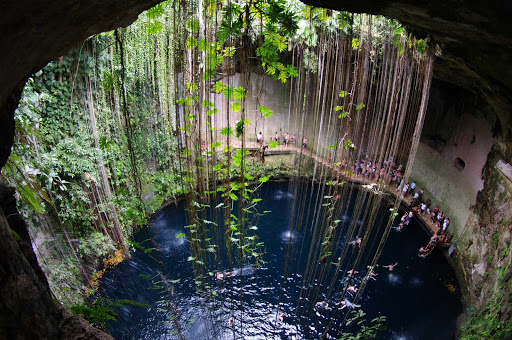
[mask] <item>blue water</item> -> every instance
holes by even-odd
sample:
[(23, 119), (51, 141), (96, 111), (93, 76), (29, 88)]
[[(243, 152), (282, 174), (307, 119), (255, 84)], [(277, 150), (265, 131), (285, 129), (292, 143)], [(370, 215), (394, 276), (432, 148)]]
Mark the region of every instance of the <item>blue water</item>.
[[(216, 279), (213, 271), (225, 274), (230, 271), (225, 254), (219, 253), (212, 270), (206, 290), (198, 292), (189, 256), (188, 240), (176, 237), (188, 223), (182, 206), (169, 206), (152, 217), (149, 227), (135, 235), (135, 240), (146, 249), (136, 249), (131, 257), (113, 269), (106, 272), (100, 282), (100, 289), (97, 295), (114, 299), (128, 299), (147, 304), (148, 308), (127, 305), (116, 309), (120, 319), (107, 325), (108, 330), (115, 339), (180, 339), (179, 333), (186, 339), (318, 339), (332, 319), (332, 328), (328, 333), (329, 338), (340, 337), (340, 325), (346, 309), (336, 314), (334, 304), (340, 301), (342, 285), (348, 278), (346, 270), (352, 268), (357, 252), (357, 246), (347, 246), (346, 264), (336, 281), (332, 294), (328, 296), (334, 270), (326, 272), (324, 280), (316, 279), (305, 282), (304, 277), (316, 217), (307, 208), (303, 224), (289, 230), (294, 201), (314, 202), (318, 189), (309, 186), (292, 191), (287, 183), (270, 183), (260, 188), (260, 211), (272, 211), (260, 218), (257, 234), (265, 244), (264, 265), (259, 268), (246, 264), (234, 268), (232, 278)], [(401, 232), (392, 231), (375, 270), (376, 280), (370, 280), (358, 303), (369, 321), (378, 316), (386, 316), (386, 330), (378, 334), (381, 339), (454, 339), (456, 317), (462, 312), (459, 289), (453, 271), (438, 248), (427, 258), (417, 257), (418, 249), (428, 243), (429, 238), (413, 218), (412, 223)], [(347, 227), (351, 221), (357, 192), (353, 191), (344, 214), (338, 217), (341, 225)], [(368, 247), (372, 250), (386, 221), (386, 210), (384, 206)], [(372, 258), (365, 255), (352, 284), (357, 286), (366, 272), (366, 265)], [(337, 241), (336, 252), (341, 252), (350, 240), (341, 234)], [(288, 276), (283, 280), (284, 263), (289, 244)], [(325, 299), (329, 304), (327, 309), (315, 307), (315, 303)], [(391, 271), (381, 266), (397, 262), (397, 266)], [(344, 298), (350, 303), (356, 296), (350, 291)], [(355, 217), (357, 227), (367, 222), (361, 217)], [(335, 269), (335, 265), (325, 264), (316, 267)], [(278, 312), (282, 314), (282, 322), (275, 319)], [(353, 326), (341, 332), (355, 331)]]

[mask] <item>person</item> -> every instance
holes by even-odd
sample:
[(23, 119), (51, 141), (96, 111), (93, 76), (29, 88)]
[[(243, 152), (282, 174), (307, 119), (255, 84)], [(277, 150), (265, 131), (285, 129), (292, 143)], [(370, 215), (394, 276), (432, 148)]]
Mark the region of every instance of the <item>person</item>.
[(263, 136), (261, 130), (257, 135), (257, 143), (261, 145), (263, 142)]
[(308, 143), (308, 141), (306, 137), (304, 135), (302, 142), (302, 146), (304, 150), (307, 149)]
[(412, 181), (411, 186), (410, 184), (410, 189), (409, 194), (413, 195), (414, 193), (415, 187), (416, 189), (416, 185), (415, 181)]
[(315, 305), (316, 308), (328, 309), (328, 302), (326, 301), (319, 301), (321, 302), (317, 302)]
[(279, 143), (279, 135), (277, 131), (276, 131), (274, 139), (277, 143), (278, 145)]
[(218, 272), (215, 273), (215, 275), (216, 279), (220, 280), (224, 280), (222, 279), (230, 277), (237, 275), (238, 271), (239, 270), (235, 270), (233, 271), (224, 273)]
[(442, 223), (444, 222), (445, 216), (443, 212), (444, 211), (439, 211), (437, 215), (437, 220), (438, 222)]
[(354, 269), (352, 269), (346, 272), (350, 275), (354, 275), (358, 273), (358, 271)]
[(426, 205), (426, 211), (429, 215), (430, 213), (430, 211), (431, 199), (429, 198), (428, 197), (425, 203)]
[(358, 290), (359, 289), (354, 286), (350, 285), (347, 287), (347, 291), (351, 291), (352, 292), (357, 293)]
[(372, 267), (369, 272), (367, 277), (369, 278), (367, 279), (371, 279), (375, 281), (376, 281), (376, 277), (378, 274), (374, 272), (374, 268)]
[(436, 205), (432, 213), (431, 214), (431, 221), (434, 222), (434, 220), (439, 211), (439, 207), (440, 206)]
[(339, 309), (341, 310), (345, 308), (346, 307), (354, 308), (358, 308), (362, 306), (361, 305), (357, 305), (350, 302), (350, 301), (346, 299), (340, 302), (335, 305), (340, 306)]
[(419, 214), (424, 215), (427, 207), (427, 205), (424, 201), (423, 203), (421, 203), (420, 209), (416, 212)]
[(296, 145), (296, 138), (295, 134), (293, 134), (291, 140), (293, 145)]
[(281, 312), (277, 313), (277, 314), (276, 318), (278, 322), (283, 322), (284, 318), (284, 314)]
[(206, 154), (206, 142), (203, 140), (201, 143), (201, 154), (204, 155)]
[(233, 327), (234, 323), (235, 323), (235, 319), (234, 316), (231, 316), (231, 317), (228, 323), (228, 327)]
[(356, 236), (356, 239), (350, 242), (350, 244), (356, 246), (356, 245), (358, 246), (362, 245), (361, 244), (362, 239), (360, 237)]
[(413, 198), (411, 202), (411, 208), (415, 207), (419, 204), (420, 200), (420, 195), (419, 191), (417, 192), (415, 192)]
[(447, 218), (446, 217), (443, 223), (442, 230), (445, 231), (446, 231), (446, 230), (450, 223), (450, 220)]
[(407, 195), (409, 189), (409, 185), (410, 186), (408, 182), (406, 182), (403, 188), (402, 198), (403, 198), (407, 197)]
[(394, 267), (399, 263), (397, 262), (394, 264), (392, 264), (383, 266), (383, 267), (388, 269), (389, 271), (393, 271)]
[(438, 232), (437, 230), (431, 238), (429, 242), (425, 247), (421, 247), (419, 250), (418, 256), (421, 257), (425, 258), (426, 257), (430, 254), (437, 244), (438, 238)]
[(284, 139), (283, 144), (286, 146), (288, 146), (289, 141), (289, 137), (288, 133), (285, 133), (284, 135)]
[(402, 221), (399, 225), (397, 229), (400, 231), (401, 231), (404, 225), (408, 225), (410, 222), (413, 216), (413, 212), (411, 211), (412, 212), (407, 212), (403, 215), (402, 220)]

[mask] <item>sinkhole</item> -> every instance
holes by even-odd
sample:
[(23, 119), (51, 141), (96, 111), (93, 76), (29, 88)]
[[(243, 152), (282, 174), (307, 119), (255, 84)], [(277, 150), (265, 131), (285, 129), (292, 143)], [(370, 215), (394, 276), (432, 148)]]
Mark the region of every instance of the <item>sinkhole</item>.
[[(117, 308), (118, 319), (107, 324), (108, 331), (117, 339), (317, 339), (321, 337), (336, 339), (361, 331), (356, 322), (346, 323), (353, 318), (369, 326), (376, 325), (371, 321), (382, 317), (380, 325), (386, 327), (377, 337), (384, 339), (452, 339), (455, 333), (457, 316), (462, 312), (461, 296), (454, 272), (440, 250), (436, 248), (428, 258), (418, 257), (418, 249), (428, 243), (429, 238), (415, 219), (400, 232), (392, 228), (373, 273), (373, 278), (368, 279), (372, 261), (386, 227), (391, 203), (385, 194), (378, 195), (354, 183), (346, 184), (347, 191), (340, 202), (316, 185), (296, 180), (283, 182), (267, 182), (258, 189), (260, 200), (254, 210), (255, 219), (247, 224), (245, 234), (252, 241), (246, 243), (248, 250), (235, 245), (242, 236), (222, 225), (222, 196), (211, 197), (210, 210), (203, 216), (211, 227), (201, 238), (201, 243), (194, 242), (184, 202), (164, 207), (152, 217), (149, 226), (135, 235), (135, 249), (131, 257), (103, 276), (96, 297), (134, 300), (144, 306), (125, 304)], [(376, 199), (380, 200), (376, 215), (367, 213)], [(243, 254), (258, 251), (257, 260)], [(398, 224), (402, 211), (393, 220), (392, 226)], [(356, 243), (358, 235), (368, 242)], [(199, 253), (191, 247), (203, 246)], [(193, 254), (203, 254), (200, 262)], [(392, 270), (385, 266), (398, 263)], [(332, 209), (336, 203), (340, 209)]]

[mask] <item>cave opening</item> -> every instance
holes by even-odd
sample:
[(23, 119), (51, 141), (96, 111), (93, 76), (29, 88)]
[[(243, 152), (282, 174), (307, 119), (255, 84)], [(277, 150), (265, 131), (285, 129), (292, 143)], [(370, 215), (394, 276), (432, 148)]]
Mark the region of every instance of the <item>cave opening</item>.
[[(216, 6), (202, 2), (183, 8), (167, 1), (143, 14), (133, 26), (90, 38), (68, 55), (53, 62), (29, 79), (16, 117), (17, 133), (12, 155), (3, 171), (18, 191), (22, 211), (32, 224), (33, 247), (55, 294), (67, 305), (90, 303), (85, 299), (105, 271), (96, 269), (116, 264), (134, 250), (148, 250), (131, 240), (133, 234), (149, 221), (149, 215), (171, 197), (187, 205), (186, 237), (190, 246), (190, 262), (197, 289), (213, 292), (206, 279), (219, 264), (215, 257), (224, 251), (224, 270), (242, 268), (245, 262), (258, 262), (264, 252), (255, 241), (258, 217), (250, 218), (260, 198), (251, 185), (284, 175), (295, 180), (304, 177), (323, 186), (315, 200), (333, 208), (327, 213), (303, 203), (294, 205), (290, 234), (309, 211), (313, 211), (316, 248), (310, 248), (307, 263), (308, 281), (323, 275), (333, 253), (331, 239), (338, 223), (333, 212), (341, 208), (354, 178), (377, 197), (389, 191), (390, 181), (401, 191), (409, 178), (422, 130), (432, 75), (433, 51), (427, 40), (412, 38), (401, 24), (384, 18), (311, 8), (284, 8), (282, 3), (254, 9), (230, 2)], [(394, 222), (390, 217), (378, 242), (363, 229), (358, 230), (359, 242), (379, 244), (375, 252), (360, 251), (359, 258), (371, 259), (368, 266), (375, 268)], [(366, 217), (369, 228), (374, 228), (381, 201), (372, 197), (369, 209), (360, 202), (357, 209)], [(400, 201), (398, 194), (389, 208), (396, 215)], [(212, 206), (210, 197), (215, 191), (224, 199)], [(350, 303), (357, 304), (369, 278), (360, 282), (361, 293)], [(210, 238), (208, 233), (220, 225), (226, 230)], [(326, 334), (339, 326), (328, 323), (319, 335)], [(175, 323), (171, 331), (180, 336), (180, 325)], [(464, 168), (465, 162), (456, 158), (454, 166)], [(262, 131), (263, 144), (257, 143), (257, 131)], [(405, 190), (406, 202), (415, 193)], [(302, 187), (294, 183), (294, 192)]]

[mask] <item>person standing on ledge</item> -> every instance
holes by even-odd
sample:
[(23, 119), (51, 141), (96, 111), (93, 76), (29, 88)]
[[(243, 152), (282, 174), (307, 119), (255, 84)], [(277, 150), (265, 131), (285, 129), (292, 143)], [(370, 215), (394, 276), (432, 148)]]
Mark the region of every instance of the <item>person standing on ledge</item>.
[(289, 141), (289, 137), (288, 133), (285, 133), (284, 136), (283, 144), (286, 146), (288, 146)]
[(261, 130), (257, 135), (257, 144), (261, 145), (263, 142), (263, 136)]
[(279, 144), (279, 137), (280, 139), (278, 132), (276, 131), (274, 140), (278, 143), (276, 144)]
[(302, 146), (303, 150), (306, 150), (308, 145), (308, 141), (306, 137), (304, 135), (302, 142)]

